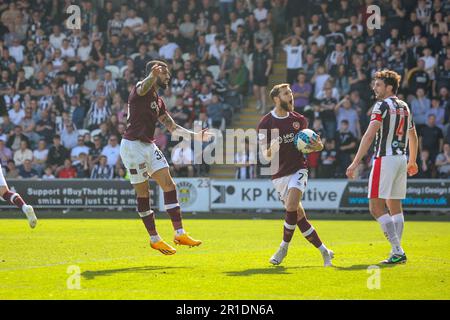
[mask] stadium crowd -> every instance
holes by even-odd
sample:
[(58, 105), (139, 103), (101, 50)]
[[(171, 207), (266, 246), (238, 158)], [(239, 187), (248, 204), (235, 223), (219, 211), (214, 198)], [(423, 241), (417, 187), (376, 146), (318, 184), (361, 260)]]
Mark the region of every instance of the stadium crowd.
[[(270, 102), (266, 100), (268, 79), (273, 71), (272, 64), (283, 49), (286, 53), (287, 82), (291, 83), (295, 99), (295, 108), (309, 118), (311, 127), (322, 135), (325, 141), (325, 151), (308, 156), (312, 177), (342, 177), (368, 124), (373, 100), (370, 89), (371, 77), (379, 69), (390, 68), (402, 75), (403, 81), (399, 96), (409, 102), (420, 137), (420, 178), (450, 177), (450, 48), (448, 15), (450, 3), (438, 0), (401, 1), (295, 0), (194, 0), (184, 1), (142, 0), (114, 1), (0, 0), (0, 159), (6, 178), (112, 178), (125, 179), (127, 174), (120, 160), (119, 147), (121, 136), (126, 127), (127, 99), (131, 86), (144, 77), (145, 65), (150, 59), (162, 58), (169, 62), (173, 78), (171, 84), (162, 94), (175, 122), (189, 129), (195, 125), (223, 129), (231, 124), (233, 115), (241, 109), (250, 94), (256, 98), (255, 114), (269, 111)], [(172, 150), (176, 144), (162, 126), (155, 131), (155, 141), (171, 163), (175, 176), (207, 175), (207, 165), (191, 165), (193, 155), (191, 146), (183, 144)], [(81, 30), (66, 28), (66, 7), (75, 3), (81, 7)], [(369, 15), (366, 9), (371, 3), (381, 7), (381, 29), (366, 28)], [(256, 175), (254, 171), (240, 168), (238, 172), (240, 179)], [(369, 157), (360, 170), (360, 177), (367, 177), (370, 167)], [(241, 159), (253, 158), (244, 154)]]

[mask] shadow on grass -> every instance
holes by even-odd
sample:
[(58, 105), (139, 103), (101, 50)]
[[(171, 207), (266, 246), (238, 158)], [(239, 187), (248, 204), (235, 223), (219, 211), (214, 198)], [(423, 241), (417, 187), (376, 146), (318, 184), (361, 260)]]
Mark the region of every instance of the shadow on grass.
[(252, 269), (250, 269), (237, 271), (233, 271), (223, 272), (228, 276), (243, 276), (262, 275), (260, 274), (268, 275), (272, 274), (276, 275), (283, 274), (292, 274), (291, 270), (302, 269), (322, 268), (324, 267), (316, 266), (310, 266), (292, 267), (276, 266), (274, 267), (270, 266), (266, 268)]
[(397, 266), (394, 264), (388, 264), (390, 265), (384, 264), (362, 264), (360, 265), (354, 265), (346, 267), (338, 266), (333, 266), (334, 269), (344, 271), (351, 271), (368, 270), (369, 267), (377, 267), (381, 269), (390, 268)]
[(91, 280), (97, 277), (102, 276), (107, 276), (120, 273), (141, 273), (152, 272), (160, 274), (166, 274), (168, 270), (177, 269), (186, 269), (189, 267), (184, 267), (162, 266), (143, 266), (141, 267), (133, 267), (127, 268), (111, 269), (91, 271), (87, 270), (87, 271), (81, 273), (82, 277), (88, 280)]

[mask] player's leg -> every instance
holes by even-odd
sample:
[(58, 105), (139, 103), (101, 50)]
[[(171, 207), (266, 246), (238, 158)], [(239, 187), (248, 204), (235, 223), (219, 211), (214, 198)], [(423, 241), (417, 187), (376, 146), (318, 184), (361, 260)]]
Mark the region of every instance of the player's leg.
[[(315, 247), (321, 252), (324, 262), (324, 267), (333, 266), (331, 261), (334, 257), (334, 252), (326, 247), (321, 240), (315, 228), (311, 225), (306, 216), (303, 206), (300, 201), (297, 210), (297, 225), (300, 230), (305, 238)], [(300, 200), (302, 197), (302, 192), (300, 195)], [(290, 189), (293, 190), (298, 190), (296, 189)]]
[(402, 204), (401, 200), (397, 199), (388, 199), (386, 201), (390, 214), (392, 217), (396, 230), (397, 235), (401, 243), (404, 227), (404, 216), (403, 211)]
[(169, 168), (165, 167), (156, 171), (152, 174), (152, 177), (162, 189), (164, 193), (164, 198), (165, 208), (172, 222), (175, 231), (175, 235), (174, 242), (181, 245), (196, 246), (200, 245), (202, 241), (193, 239), (187, 234), (183, 228), (182, 217), (180, 206), (177, 197), (176, 186), (169, 172)]
[(392, 188), (390, 196), (386, 202), (395, 225), (398, 238), (401, 243), (404, 227), (404, 218), (402, 204), (402, 200), (406, 198), (407, 180), (407, 161), (406, 157), (398, 156), (392, 160), (396, 162), (396, 171), (395, 169), (396, 176), (392, 183)]
[(385, 199), (373, 198), (369, 200), (370, 211), (372, 215), (378, 222), (386, 238), (391, 245), (392, 254), (391, 257), (383, 261), (383, 263), (401, 263), (406, 261), (406, 256), (401, 246), (399, 238), (398, 238), (394, 222), (392, 218), (389, 213), (386, 213), (385, 209), (386, 203)]
[(166, 255), (171, 255), (176, 253), (176, 249), (172, 247), (164, 241), (160, 237), (156, 229), (154, 212), (150, 207), (150, 197), (148, 181), (146, 181), (139, 183), (133, 185), (136, 193), (137, 201), (137, 209), (138, 213), (142, 220), (150, 237), (150, 244), (153, 249), (157, 250)]
[(369, 179), (368, 197), (369, 199), (369, 207), (371, 215), (377, 220), (385, 236), (391, 245), (393, 256), (404, 256), (404, 252), (400, 244), (392, 217), (386, 211), (386, 199), (391, 198), (391, 193), (396, 170), (395, 163), (391, 162), (393, 157), (381, 157), (375, 159), (374, 164)]
[(0, 166), (0, 197), (4, 200), (10, 202), (12, 205), (16, 205), (26, 216), (28, 220), (30, 228), (34, 228), (37, 224), (37, 218), (35, 214), (34, 210), (32, 206), (25, 203), (25, 202), (19, 194), (14, 192), (11, 192), (8, 187)]
[[(274, 265), (279, 265), (287, 255), (289, 245), (296, 227), (296, 209), (289, 211), (289, 209), (293, 209), (287, 206), (288, 192), (288, 186), (291, 176), (287, 176), (276, 179), (272, 181), (280, 197), (280, 199), (283, 203), (286, 209), (285, 218), (283, 229), (283, 239), (278, 249), (275, 253), (270, 259), (269, 262)], [(296, 199), (291, 199), (292, 202)], [(290, 197), (293, 198), (294, 194)]]
[(137, 209), (138, 213), (141, 218), (150, 237), (150, 242), (151, 248), (157, 250), (166, 255), (170, 255), (176, 253), (176, 249), (167, 244), (166, 242), (161, 239), (156, 230), (154, 213), (150, 207), (150, 196), (148, 180), (149, 176), (148, 171), (149, 165), (146, 160), (145, 152), (152, 152), (152, 149), (148, 146), (144, 145), (137, 141), (131, 141), (123, 138), (120, 147), (120, 154), (123, 162), (129, 173), (130, 183), (132, 184), (136, 194), (137, 204)]

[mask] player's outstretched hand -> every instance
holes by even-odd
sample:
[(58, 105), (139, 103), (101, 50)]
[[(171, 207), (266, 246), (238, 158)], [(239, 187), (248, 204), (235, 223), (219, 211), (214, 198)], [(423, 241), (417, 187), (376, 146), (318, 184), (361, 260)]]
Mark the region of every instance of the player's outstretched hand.
[(321, 139), (319, 135), (316, 135), (315, 138), (312, 139), (310, 145), (309, 144), (309, 149), (310, 149), (317, 152), (318, 151), (322, 151), (323, 149), (323, 145)]
[(417, 174), (418, 172), (418, 167), (417, 163), (411, 162), (413, 163), (408, 163), (407, 166), (407, 172), (409, 176), (413, 176)]
[(214, 135), (213, 133), (209, 132), (208, 133), (208, 128), (202, 130), (201, 131), (194, 134), (194, 138), (195, 140), (206, 141), (206, 142), (211, 140), (211, 139)]
[(358, 164), (354, 163), (353, 163), (347, 168), (346, 173), (347, 177), (350, 179), (354, 179), (355, 177), (355, 172), (358, 166)]

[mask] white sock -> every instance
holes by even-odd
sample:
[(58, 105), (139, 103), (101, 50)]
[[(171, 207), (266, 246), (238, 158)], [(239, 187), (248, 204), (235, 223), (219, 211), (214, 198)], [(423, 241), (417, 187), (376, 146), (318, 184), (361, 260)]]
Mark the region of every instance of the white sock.
[(180, 235), (185, 234), (185, 230), (182, 228), (176, 230), (176, 235)]
[(290, 242), (286, 242), (283, 240), (280, 245), (281, 248), (283, 248), (287, 249), (289, 246)]
[(322, 243), (323, 244), (319, 247), (318, 248), (322, 254), (323, 253), (328, 252), (328, 248)]
[(161, 239), (159, 235), (153, 235), (151, 236), (150, 236), (152, 244), (153, 243), (155, 243), (160, 241)]
[(402, 238), (403, 231), (404, 227), (404, 217), (403, 213), (399, 213), (399, 214), (392, 215), (392, 217), (396, 230), (396, 232), (400, 242), (401, 242)]
[(378, 218), (377, 220), (380, 224), (383, 231), (387, 239), (390, 243), (392, 248), (392, 252), (395, 254), (404, 254), (404, 252), (400, 244), (400, 241), (398, 237), (392, 217), (388, 214), (384, 214), (384, 215)]

